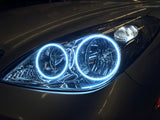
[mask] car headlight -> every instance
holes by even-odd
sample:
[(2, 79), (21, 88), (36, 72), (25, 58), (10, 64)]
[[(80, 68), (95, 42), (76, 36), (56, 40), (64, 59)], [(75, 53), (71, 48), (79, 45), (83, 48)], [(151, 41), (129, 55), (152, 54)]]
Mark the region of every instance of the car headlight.
[[(40, 47), (38, 47), (36, 51), (28, 56), (15, 67), (3, 76), (3, 82), (13, 84), (20, 86), (31, 88), (35, 88), (37, 90), (42, 90), (54, 92), (65, 93), (78, 94), (92, 92), (102, 88), (108, 85), (134, 61), (144, 50), (152, 41), (156, 34), (158, 33), (160, 24), (159, 19), (149, 16), (140, 16), (136, 18), (131, 18), (112, 21), (104, 23), (82, 30), (75, 32), (52, 41)], [(7, 67), (5, 71), (8, 71)]]

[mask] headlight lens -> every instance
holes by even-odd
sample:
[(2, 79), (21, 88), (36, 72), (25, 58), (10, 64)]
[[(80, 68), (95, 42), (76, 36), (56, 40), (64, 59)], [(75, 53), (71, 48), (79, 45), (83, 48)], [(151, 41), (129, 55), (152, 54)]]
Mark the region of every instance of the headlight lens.
[[(71, 34), (58, 39), (61, 40), (66, 39), (66, 43), (53, 42), (53, 41), (43, 46), (31, 55), (29, 56), (7, 74), (3, 77), (3, 82), (5, 82), (22, 86), (55, 92), (68, 93), (73, 93), (73, 92), (77, 94), (90, 92), (95, 91), (107, 85), (112, 81), (130, 65), (150, 43), (158, 31), (159, 29), (159, 20), (152, 17), (147, 16), (143, 17), (134, 18), (134, 20), (127, 19), (119, 22), (115, 21), (94, 26)], [(121, 22), (120, 26), (117, 24)], [(125, 21), (131, 21), (130, 23)], [(97, 33), (99, 34), (92, 34)]]

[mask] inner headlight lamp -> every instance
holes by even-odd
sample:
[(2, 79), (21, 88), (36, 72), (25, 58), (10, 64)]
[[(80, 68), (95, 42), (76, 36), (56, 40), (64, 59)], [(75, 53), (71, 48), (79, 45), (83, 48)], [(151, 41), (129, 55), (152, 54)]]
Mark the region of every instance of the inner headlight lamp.
[(57, 38), (57, 41), (63, 41), (63, 43), (52, 41), (44, 45), (35, 52), (30, 55), (22, 61), (16, 66), (6, 74), (4, 74), (2, 82), (29, 88), (36, 90), (40, 90), (59, 93), (68, 94), (78, 94), (87, 93), (91, 92), (96, 91), (108, 85), (113, 81), (134, 61), (144, 50), (152, 41), (155, 35), (159, 32), (159, 28), (160, 24), (159, 19), (149, 16), (143, 16), (145, 17), (131, 18), (121, 20), (117, 20), (105, 23), (81, 30), (59, 38)]
[(35, 60), (35, 65), (39, 74), (44, 78), (49, 80), (58, 79), (60, 77), (66, 72), (68, 64), (68, 56), (65, 50), (62, 46), (58, 44), (52, 43), (53, 44), (48, 44), (44, 46), (41, 48), (40, 49), (37, 54)]

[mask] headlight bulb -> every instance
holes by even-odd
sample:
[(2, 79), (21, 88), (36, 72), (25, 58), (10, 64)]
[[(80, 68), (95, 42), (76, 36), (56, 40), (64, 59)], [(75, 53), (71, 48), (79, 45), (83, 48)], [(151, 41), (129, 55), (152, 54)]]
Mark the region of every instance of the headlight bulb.
[(132, 25), (125, 25), (127, 26), (123, 26), (116, 30), (114, 34), (114, 38), (119, 41), (121, 42), (125, 42), (126, 43), (133, 39), (134, 38), (138, 35), (138, 28), (136, 26)]

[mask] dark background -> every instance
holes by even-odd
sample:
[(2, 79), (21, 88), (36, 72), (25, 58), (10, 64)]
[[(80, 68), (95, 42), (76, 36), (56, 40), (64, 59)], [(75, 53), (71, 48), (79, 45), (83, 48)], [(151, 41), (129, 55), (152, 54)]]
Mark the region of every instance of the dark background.
[(139, 1), (137, 2), (141, 1), (139, 2), (146, 1), (151, 1), (149, 2), (156, 1), (160, 1), (160, 0), (0, 0), (0, 11), (5, 11), (10, 9), (14, 9), (15, 8), (28, 6), (38, 4), (48, 3), (59, 2), (63, 2), (76, 1), (74, 2), (79, 1), (96, 1), (100, 2), (107, 1), (113, 2), (112, 1), (116, 2), (114, 1), (123, 2), (129, 2), (133, 1), (131, 2)]
[(78, 0), (0, 0), (0, 11), (3, 11), (16, 8), (21, 7), (29, 6), (32, 5), (46, 3), (56, 2), (60, 2), (75, 1), (80, 1)]

